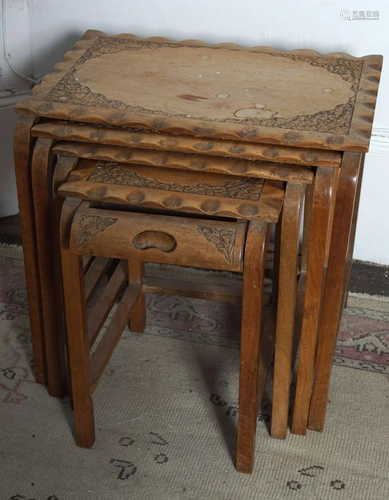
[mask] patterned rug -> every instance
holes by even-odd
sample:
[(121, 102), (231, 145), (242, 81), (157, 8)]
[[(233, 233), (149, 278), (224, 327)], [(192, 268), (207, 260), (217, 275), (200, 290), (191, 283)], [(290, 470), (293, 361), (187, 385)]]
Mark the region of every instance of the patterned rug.
[(289, 435), (285, 441), (270, 439), (268, 431), (271, 409), (271, 384), (266, 390), (266, 397), (258, 425), (255, 468), (251, 476), (237, 473), (234, 467), (234, 455), (237, 418), (240, 307), (214, 302), (156, 295), (148, 297), (148, 322), (145, 334), (124, 333), (95, 395), (96, 442), (92, 450), (79, 449), (74, 444), (72, 434), (73, 419), (68, 398), (58, 400), (48, 396), (45, 388), (34, 383), (31, 369), (32, 357), (21, 249), (0, 249), (0, 500), (102, 500), (207, 499), (213, 500), (300, 499), (383, 500), (389, 497), (389, 301), (376, 297), (353, 295), (345, 312), (335, 358), (325, 431), (321, 434), (309, 431), (306, 437)]

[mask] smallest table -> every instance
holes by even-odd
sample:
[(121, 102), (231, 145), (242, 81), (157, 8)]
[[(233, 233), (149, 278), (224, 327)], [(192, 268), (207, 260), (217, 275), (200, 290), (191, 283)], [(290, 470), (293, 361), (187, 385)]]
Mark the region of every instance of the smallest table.
[[(92, 447), (95, 438), (92, 395), (127, 322), (144, 325), (146, 312), (144, 298), (144, 262), (151, 262), (238, 272), (243, 274), (240, 380), (239, 385), (239, 417), (237, 447), (237, 469), (250, 474), (253, 466), (257, 418), (271, 355), (261, 354), (262, 305), (265, 265), (270, 228), (278, 219), (282, 209), (282, 224), (280, 228), (279, 271), (273, 285), (274, 301), (266, 321), (274, 324), (275, 303), (277, 306), (277, 332), (281, 341), (284, 334), (293, 333), (297, 277), (298, 244), (301, 210), (305, 184), (267, 180), (164, 168), (156, 169), (137, 165), (81, 159), (65, 183), (58, 188), (59, 195), (65, 197), (60, 224), (61, 238), (62, 273), (75, 421), (76, 444), (83, 447)], [(88, 318), (83, 256), (122, 259), (106, 287), (111, 291), (101, 293), (106, 303), (99, 299)], [(128, 287), (90, 360), (90, 348), (98, 335), (103, 323), (102, 312), (107, 317), (121, 288), (125, 285), (122, 272), (123, 260), (128, 261), (129, 279)], [(59, 157), (57, 170), (66, 169), (69, 158)], [(242, 202), (250, 213), (250, 218), (241, 214)], [(170, 212), (151, 211), (169, 205)], [(211, 299), (224, 300), (215, 290)], [(212, 206), (213, 215), (202, 215)], [(119, 288), (113, 292), (112, 283), (116, 280)], [(134, 280), (134, 268), (142, 272)], [(307, 170), (306, 181), (313, 174)], [(279, 293), (287, 288), (290, 294)], [(138, 211), (147, 208), (147, 213)]]

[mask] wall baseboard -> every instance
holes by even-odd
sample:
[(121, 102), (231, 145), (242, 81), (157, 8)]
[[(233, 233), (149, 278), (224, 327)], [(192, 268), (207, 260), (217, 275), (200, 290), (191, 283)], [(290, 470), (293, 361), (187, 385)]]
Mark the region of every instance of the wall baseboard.
[(369, 152), (380, 154), (389, 154), (389, 128), (373, 128)]
[(26, 91), (21, 91), (13, 93), (9, 92), (1, 92), (0, 95), (0, 109), (13, 107), (23, 98), (31, 94), (31, 90), (24, 90)]

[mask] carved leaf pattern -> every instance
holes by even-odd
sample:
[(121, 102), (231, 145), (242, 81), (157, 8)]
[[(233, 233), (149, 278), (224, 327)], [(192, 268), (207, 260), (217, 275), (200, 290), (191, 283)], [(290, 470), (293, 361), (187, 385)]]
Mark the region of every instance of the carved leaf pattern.
[(116, 222), (117, 218), (104, 217), (87, 215), (81, 215), (80, 220), (78, 231), (78, 243), (79, 247), (82, 247), (98, 233), (104, 231), (108, 227)]
[(220, 197), (255, 201), (259, 200), (263, 184), (263, 179), (251, 178), (245, 178), (242, 180), (230, 181), (216, 185), (204, 183), (193, 185), (187, 185), (179, 183), (170, 183), (158, 181), (157, 179), (146, 177), (142, 177), (133, 171), (124, 169), (116, 162), (99, 162), (88, 177), (88, 181), (109, 184), (115, 184), (168, 191), (197, 194)]
[[(104, 95), (92, 92), (88, 87), (80, 84), (75, 76), (76, 68), (85, 63), (88, 59), (95, 58), (108, 53), (115, 53), (126, 50), (131, 51), (146, 49), (157, 49), (163, 47), (168, 47), (174, 49), (181, 46), (175, 44), (142, 40), (120, 39), (108, 37), (99, 37), (94, 43), (46, 96), (45, 101), (93, 107), (105, 107), (157, 115), (187, 118), (189, 120), (196, 120), (258, 125), (268, 127), (306, 131), (314, 130), (318, 132), (346, 134), (349, 132), (355, 101), (355, 96), (351, 97), (347, 103), (336, 106), (333, 110), (321, 111), (311, 115), (298, 115), (292, 119), (276, 118), (265, 119), (257, 118), (217, 118), (193, 116), (189, 117), (185, 114), (171, 114), (164, 111), (146, 109), (140, 106), (126, 104), (118, 100), (107, 99)], [(351, 89), (356, 93), (362, 72), (363, 61), (348, 59), (341, 57), (333, 57), (305, 56), (288, 53), (276, 53), (268, 53), (273, 57), (281, 57), (304, 62), (316, 67), (325, 68), (328, 72), (339, 75), (343, 79), (351, 84)], [(188, 48), (198, 48), (203, 46), (189, 45)], [(209, 47), (214, 50), (221, 50), (217, 47)]]
[(228, 229), (219, 229), (214, 227), (206, 226), (199, 226), (198, 229), (200, 233), (204, 235), (207, 240), (215, 244), (217, 251), (223, 253), (226, 260), (229, 264), (233, 264), (234, 247), (236, 235), (236, 231)]

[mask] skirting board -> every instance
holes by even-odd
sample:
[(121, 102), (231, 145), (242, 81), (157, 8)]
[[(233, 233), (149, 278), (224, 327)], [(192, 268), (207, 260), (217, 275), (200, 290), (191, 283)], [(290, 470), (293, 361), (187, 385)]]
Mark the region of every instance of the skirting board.
[(389, 128), (373, 128), (373, 130), (370, 145), (369, 152), (380, 154), (389, 154)]

